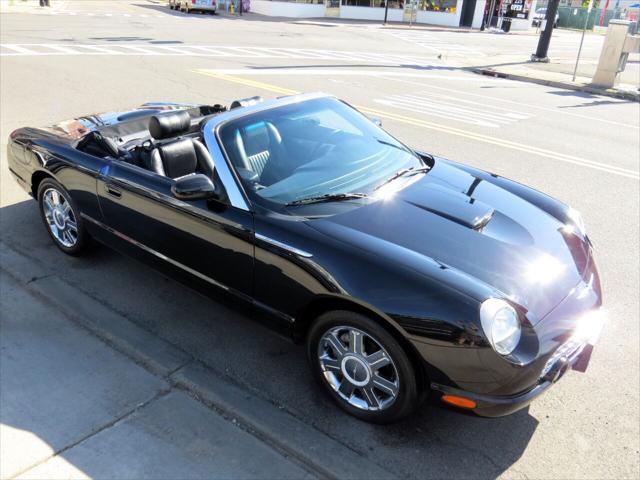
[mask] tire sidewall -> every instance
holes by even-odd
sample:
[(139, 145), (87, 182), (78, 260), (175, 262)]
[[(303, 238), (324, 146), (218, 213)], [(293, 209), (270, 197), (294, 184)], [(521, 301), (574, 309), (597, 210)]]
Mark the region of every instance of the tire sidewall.
[[(370, 422), (383, 424), (397, 421), (412, 412), (417, 406), (419, 397), (418, 386), (414, 368), (405, 351), (393, 336), (383, 327), (365, 316), (350, 311), (333, 311), (320, 316), (314, 323), (310, 329), (307, 338), (307, 355), (313, 375), (327, 393), (341, 408), (357, 418)], [(320, 340), (325, 333), (330, 329), (338, 326), (346, 326), (360, 329), (372, 337), (383, 346), (392, 359), (396, 367), (400, 383), (400, 388), (398, 396), (392, 405), (382, 411), (368, 411), (360, 409), (351, 405), (341, 398), (325, 380), (318, 358), (318, 348)]]
[[(73, 256), (78, 255), (84, 250), (88, 242), (88, 235), (85, 230), (83, 220), (75, 203), (69, 194), (59, 182), (51, 178), (46, 178), (38, 185), (37, 198), (41, 219), (49, 235), (57, 247), (65, 253)], [(44, 191), (51, 188), (55, 189), (61, 195), (62, 195), (69, 204), (73, 212), (76, 222), (78, 233), (78, 239), (75, 245), (71, 247), (67, 247), (60, 243), (58, 239), (52, 233), (45, 216), (43, 202)]]

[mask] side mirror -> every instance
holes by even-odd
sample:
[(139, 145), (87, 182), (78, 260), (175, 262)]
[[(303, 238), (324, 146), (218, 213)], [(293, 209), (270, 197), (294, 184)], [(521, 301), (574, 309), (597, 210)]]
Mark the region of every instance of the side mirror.
[(376, 126), (381, 127), (382, 127), (382, 122), (380, 118), (376, 117), (369, 117), (370, 121), (376, 125)]
[(173, 194), (177, 199), (184, 200), (191, 200), (202, 199), (217, 198), (218, 194), (213, 183), (209, 177), (203, 174), (195, 174), (193, 175), (189, 175), (176, 179), (174, 184), (171, 189)]

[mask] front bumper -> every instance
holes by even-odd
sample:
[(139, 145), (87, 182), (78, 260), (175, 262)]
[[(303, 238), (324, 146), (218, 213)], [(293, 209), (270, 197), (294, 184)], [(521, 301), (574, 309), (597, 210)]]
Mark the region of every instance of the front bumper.
[(505, 396), (478, 394), (455, 388), (435, 383), (430, 384), (433, 390), (445, 395), (471, 400), (475, 403), (475, 407), (469, 409), (478, 415), (488, 417), (498, 417), (508, 415), (528, 406), (532, 401), (544, 393), (571, 369), (582, 372), (586, 371), (595, 345), (604, 326), (605, 316), (599, 315), (596, 323), (591, 326), (588, 331), (577, 332), (557, 349), (549, 358), (544, 367), (537, 383), (527, 390), (513, 395)]

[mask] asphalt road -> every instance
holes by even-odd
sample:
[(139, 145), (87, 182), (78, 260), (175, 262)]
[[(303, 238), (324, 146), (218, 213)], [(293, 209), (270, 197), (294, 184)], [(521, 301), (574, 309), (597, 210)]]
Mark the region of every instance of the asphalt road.
[[(67, 2), (63, 9), (77, 15), (10, 13), (0, 15), (0, 43), (23, 47), (0, 50), (0, 138), (2, 143), (0, 239), (17, 250), (58, 269), (66, 281), (134, 322), (236, 380), (245, 389), (273, 403), (388, 470), (406, 478), (636, 478), (640, 475), (639, 264), (639, 220), (640, 104), (536, 85), (477, 76), (460, 69), (449, 54), (438, 60), (438, 52), (478, 48), (480, 34), (451, 33), (431, 32), (436, 49), (373, 26), (270, 20), (251, 15), (241, 19), (172, 13), (164, 6), (142, 0), (111, 2)], [(531, 407), (507, 418), (489, 420), (461, 415), (430, 406), (403, 423), (385, 427), (366, 425), (337, 411), (310, 380), (303, 350), (272, 334), (229, 305), (207, 300), (149, 269), (103, 248), (83, 260), (64, 257), (54, 248), (40, 222), (36, 206), (9, 176), (4, 155), (8, 133), (19, 126), (38, 126), (84, 114), (118, 109), (158, 100), (229, 104), (234, 99), (257, 95), (269, 98), (300, 91), (331, 92), (381, 119), (388, 130), (407, 144), (515, 179), (562, 199), (582, 212), (597, 253), (610, 320), (586, 374), (571, 373)], [(531, 47), (519, 40), (510, 47), (529, 55)]]

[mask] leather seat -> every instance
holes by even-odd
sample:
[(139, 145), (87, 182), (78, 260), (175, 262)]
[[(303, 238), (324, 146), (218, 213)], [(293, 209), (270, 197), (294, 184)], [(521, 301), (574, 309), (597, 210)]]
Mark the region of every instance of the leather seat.
[(164, 144), (153, 149), (151, 153), (151, 167), (154, 172), (174, 179), (195, 173), (202, 173), (213, 179), (214, 168), (214, 164), (207, 149), (200, 141), (189, 138), (181, 138), (174, 141)]
[(234, 139), (239, 157), (239, 167), (254, 171), (260, 179), (268, 163), (273, 162), (280, 154), (282, 147), (282, 138), (274, 125), (268, 122), (262, 122), (236, 131)]
[(214, 171), (214, 163), (206, 147), (198, 140), (187, 137), (179, 137), (178, 135), (188, 133), (191, 125), (191, 118), (187, 111), (178, 111), (152, 116), (149, 125), (149, 131), (155, 140), (162, 140), (178, 136), (176, 139), (164, 142), (157, 142), (151, 152), (149, 169), (156, 173), (173, 179), (196, 173), (202, 173), (212, 178)]

